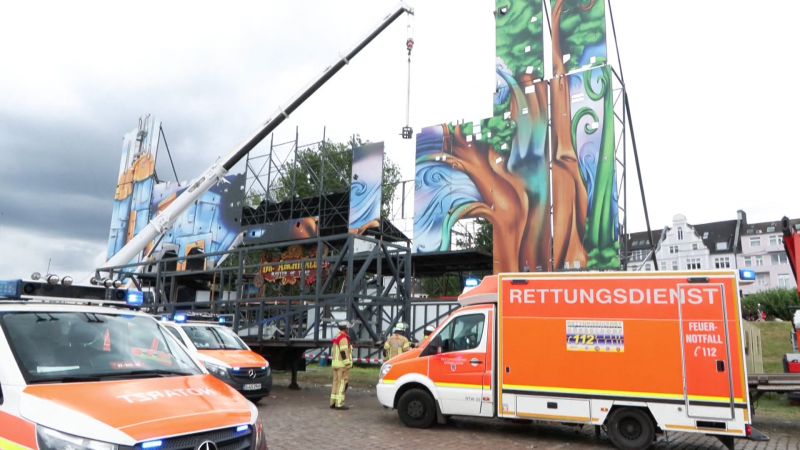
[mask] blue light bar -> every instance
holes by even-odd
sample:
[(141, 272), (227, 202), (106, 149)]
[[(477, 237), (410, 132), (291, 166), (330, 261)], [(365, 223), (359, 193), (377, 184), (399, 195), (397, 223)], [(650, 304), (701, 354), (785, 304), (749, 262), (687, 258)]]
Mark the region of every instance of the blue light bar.
[(476, 278), (467, 278), (466, 280), (465, 278), (464, 285), (467, 287), (474, 287), (478, 286), (479, 282), (480, 281)]
[(160, 320), (165, 322), (169, 320), (169, 317), (167, 316), (161, 316), (161, 319)]
[(156, 448), (161, 447), (162, 443), (161, 439), (156, 441), (152, 441), (146, 442), (142, 444), (142, 448), (145, 449)]
[(174, 321), (177, 322), (185, 322), (187, 318), (188, 317), (184, 314), (178, 314), (174, 316)]
[(225, 324), (225, 319), (224, 317), (220, 317), (218, 320), (219, 324)]
[(238, 426), (236, 430), (238, 432), (242, 432), (247, 430), (248, 429), (248, 425), (241, 425), (243, 426)]
[(20, 298), (21, 292), (21, 286), (22, 282), (21, 278), (16, 280), (0, 280), (0, 297), (7, 298), (16, 299)]
[(144, 301), (144, 292), (136, 290), (129, 290), (126, 295), (126, 304), (133, 306), (139, 306), (143, 305)]
[(754, 270), (748, 269), (740, 269), (739, 272), (739, 276), (740, 280), (745, 281), (755, 281), (756, 279), (756, 274)]

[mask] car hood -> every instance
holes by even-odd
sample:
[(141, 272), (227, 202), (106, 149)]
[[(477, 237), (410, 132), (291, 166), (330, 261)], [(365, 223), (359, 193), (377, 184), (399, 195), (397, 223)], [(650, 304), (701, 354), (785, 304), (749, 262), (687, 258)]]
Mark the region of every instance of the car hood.
[(257, 415), (257, 408), (226, 384), (210, 375), (203, 375), (96, 382), (31, 385), (24, 388), (20, 406), (20, 414), (28, 420), (59, 431), (92, 439), (126, 445), (147, 440), (253, 423)]
[(262, 367), (268, 365), (266, 360), (261, 356), (252, 351), (246, 350), (202, 350), (198, 349), (199, 354), (209, 357), (224, 363), (231, 367)]

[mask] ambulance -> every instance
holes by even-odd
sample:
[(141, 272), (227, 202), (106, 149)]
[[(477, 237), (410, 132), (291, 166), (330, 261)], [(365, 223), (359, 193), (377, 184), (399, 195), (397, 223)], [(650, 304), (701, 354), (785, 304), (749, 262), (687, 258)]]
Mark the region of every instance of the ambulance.
[[(235, 333), (225, 326), (225, 317), (197, 317), (182, 313), (177, 313), (169, 321), (167, 317), (162, 317), (162, 325), (189, 350), (190, 354), (212, 374), (238, 391), (252, 402), (257, 403), (264, 397), (269, 395), (273, 382), (271, 370), (266, 359), (251, 350)], [(211, 323), (206, 319), (216, 320)]]
[(0, 301), (0, 450), (36, 449), (43, 450), (133, 450), (154, 449), (190, 450), (237, 449), (266, 450), (267, 446), (257, 408), (230, 386), (207, 372), (154, 317), (130, 308), (135, 305), (105, 301), (103, 307), (86, 300), (47, 299)]
[(617, 449), (645, 449), (658, 437), (673, 432), (713, 434), (732, 449), (734, 438), (769, 440), (766, 436), (751, 427), (738, 284), (753, 281), (753, 271), (676, 272), (514, 273), (485, 277), (478, 286), (465, 291), (459, 298), (461, 307), (451, 314), (420, 347), (392, 358), (381, 367), (376, 396), (384, 407), (396, 409), (402, 422), (409, 427), (427, 427), (452, 415), (592, 425), (598, 435), (603, 428)]

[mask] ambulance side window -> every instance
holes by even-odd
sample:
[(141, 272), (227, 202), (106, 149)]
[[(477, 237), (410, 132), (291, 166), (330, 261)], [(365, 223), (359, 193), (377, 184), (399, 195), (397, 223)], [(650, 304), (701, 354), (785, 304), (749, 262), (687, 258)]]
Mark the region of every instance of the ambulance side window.
[(467, 314), (457, 317), (448, 324), (437, 337), (437, 343), (441, 348), (441, 353), (470, 350), (478, 347), (481, 343), (485, 321), (485, 314)]

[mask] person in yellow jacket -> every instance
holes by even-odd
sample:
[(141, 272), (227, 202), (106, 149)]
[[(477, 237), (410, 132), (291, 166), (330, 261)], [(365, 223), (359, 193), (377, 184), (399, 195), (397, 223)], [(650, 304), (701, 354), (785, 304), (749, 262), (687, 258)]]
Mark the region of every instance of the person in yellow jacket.
[(411, 347), (409, 340), (404, 336), (402, 334), (403, 328), (402, 324), (398, 324), (394, 330), (394, 334), (387, 339), (384, 345), (384, 352), (385, 360), (387, 361), (396, 356), (404, 352), (408, 351)]
[(349, 380), (349, 371), (352, 366), (352, 349), (348, 332), (349, 325), (345, 320), (338, 323), (339, 333), (336, 337), (332, 339), (332, 358), (333, 378), (331, 395), (330, 400), (330, 408), (340, 410), (347, 410), (350, 408), (344, 405), (346, 388)]

